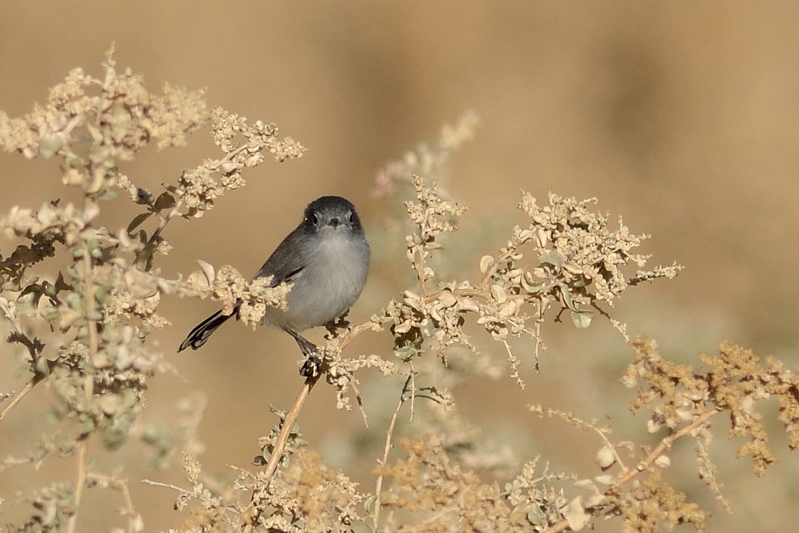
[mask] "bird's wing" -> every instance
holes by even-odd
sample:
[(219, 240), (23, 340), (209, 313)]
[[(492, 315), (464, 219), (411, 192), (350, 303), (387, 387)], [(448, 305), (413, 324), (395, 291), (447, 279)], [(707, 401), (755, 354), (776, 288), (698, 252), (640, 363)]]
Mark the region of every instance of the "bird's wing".
[[(295, 280), (301, 274), (308, 262), (307, 254), (297, 252), (298, 246), (288, 244), (295, 241), (300, 235), (294, 235), (301, 231), (301, 228), (297, 228), (282, 241), (264, 264), (256, 275), (255, 278), (270, 276), (274, 276), (269, 287), (274, 287), (284, 282), (289, 283)], [(291, 247), (292, 251), (288, 250)]]

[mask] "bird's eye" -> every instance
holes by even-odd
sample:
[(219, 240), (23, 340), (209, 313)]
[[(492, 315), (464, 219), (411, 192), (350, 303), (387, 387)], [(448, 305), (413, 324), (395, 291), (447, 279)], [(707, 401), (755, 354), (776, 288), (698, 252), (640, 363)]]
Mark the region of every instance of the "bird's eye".
[(314, 214), (313, 212), (312, 217), (312, 221), (314, 225), (318, 224), (318, 218), (315, 212)]

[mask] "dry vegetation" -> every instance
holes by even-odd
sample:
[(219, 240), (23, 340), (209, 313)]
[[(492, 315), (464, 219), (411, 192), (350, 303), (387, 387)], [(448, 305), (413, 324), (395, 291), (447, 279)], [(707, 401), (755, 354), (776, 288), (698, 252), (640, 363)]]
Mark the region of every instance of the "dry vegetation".
[[(761, 476), (776, 460), (757, 407), (763, 399), (776, 398), (791, 450), (799, 444), (799, 390), (796, 376), (779, 362), (724, 341), (716, 354), (701, 354), (696, 365), (678, 364), (662, 356), (651, 338), (628, 339), (625, 326), (611, 318), (613, 303), (638, 283), (676, 276), (680, 265), (644, 269), (649, 257), (636, 251), (645, 238), (592, 208), (598, 202), (550, 195), (544, 202), (524, 192), (519, 203), (525, 222), (511, 229), (506, 247), (474, 261), (479, 278), (443, 279), (434, 265), (447, 262), (445, 242), (466, 210), (433, 181), (452, 153), (472, 136), (478, 119), (469, 113), (432, 144), (422, 145), (379, 173), (376, 190), (384, 196), (406, 196), (406, 256), (417, 282), (376, 311), (369, 321), (354, 326), (343, 320), (330, 327), (320, 374), (307, 379), (290, 411), (273, 410), (279, 421), (261, 440), (253, 466), (235, 467), (230, 477), (222, 480), (205, 474), (196, 456), (203, 448), (191, 436), (201, 422), (202, 402), (186, 402), (181, 415), (168, 422), (185, 436), (177, 440), (136, 428), (151, 377), (170, 369), (165, 356), (147, 339), (154, 329), (169, 326), (157, 310), (162, 297), (214, 298), (226, 307), (243, 298), (243, 321), (255, 325), (268, 305), (280, 305), (286, 290), (248, 282), (232, 267), (202, 264), (202, 270), (178, 279), (167, 279), (159, 272), (159, 257), (173, 249), (164, 234), (171, 219), (202, 217), (224, 193), (244, 186), (243, 169), (262, 164), (269, 153), (279, 162), (300, 157), (305, 149), (291, 138), (279, 138), (277, 127), (207, 106), (204, 94), (166, 85), (161, 96), (147, 91), (140, 76), (117, 70), (110, 52), (100, 80), (77, 69), (51, 91), (47, 103), (18, 119), (0, 112), (0, 145), (27, 158), (58, 158), (64, 185), (81, 191), (82, 204), (50, 202), (38, 208), (16, 207), (0, 219), (4, 241), (0, 265), (0, 307), (4, 332), (28, 375), (14, 392), (1, 393), (0, 427), (34, 388), (46, 387), (51, 405), (30, 423), (41, 427), (44, 438), (30, 450), (5, 450), (0, 469), (50, 468), (56, 457), (74, 458), (74, 474), (25, 495), (4, 486), (1, 512), (27, 506), (27, 519), (6, 525), (7, 531), (80, 531), (86, 492), (103, 488), (117, 492), (121, 517), (106, 529), (133, 532), (149, 530), (129, 492), (125, 467), (108, 473), (93, 466), (93, 452), (101, 445), (112, 451), (128, 446), (133, 434), (162, 455), (182, 453), (186, 482), (180, 486), (147, 480), (168, 499), (175, 498), (174, 531), (577, 531), (591, 526), (599, 517), (617, 521), (620, 530), (645, 532), (687, 523), (702, 531), (708, 512), (690, 501), (668, 477), (672, 444), (681, 438), (694, 441), (697, 473), (724, 508), (730, 508), (709, 453), (714, 418), (722, 414), (731, 420), (730, 436), (741, 440), (738, 456), (751, 458), (754, 473)], [(613, 440), (610, 426), (543, 406), (530, 406), (531, 416), (555, 417), (596, 436), (585, 440), (585, 454), (596, 457), (596, 476), (587, 479), (552, 471), (544, 457), (517, 466), (497, 444), (475, 434), (457, 410), (457, 387), (474, 376), (503, 375), (525, 386), (517, 368), (543, 358), (546, 325), (567, 315), (578, 329), (609, 319), (633, 350), (623, 384), (633, 390), (632, 409), (647, 411), (650, 436), (637, 442)], [(320, 380), (336, 389), (339, 409), (362, 404), (359, 386), (362, 375), (401, 384), (386, 414), (387, 427), (371, 427), (384, 441), (382, 457), (363, 457), (373, 468), (373, 486), (357, 485), (345, 472), (328, 467), (294, 424), (305, 400)], [(208, 127), (222, 155), (205, 160), (154, 194), (117, 168), (153, 142), (159, 148), (182, 146), (193, 132)], [(394, 353), (360, 355), (341, 352), (359, 335), (392, 335)], [(133, 202), (127, 229), (105, 228), (100, 223), (103, 209), (119, 194)], [(534, 361), (513, 351), (519, 337), (532, 339)], [(396, 432), (399, 417), (410, 419), (408, 436)]]

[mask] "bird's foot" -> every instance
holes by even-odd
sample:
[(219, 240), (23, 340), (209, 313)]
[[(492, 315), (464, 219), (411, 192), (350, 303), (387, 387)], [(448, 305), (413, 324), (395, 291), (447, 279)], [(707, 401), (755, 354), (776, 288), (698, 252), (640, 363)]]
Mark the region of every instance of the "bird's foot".
[(309, 355), (300, 370), (300, 375), (306, 378), (318, 377), (321, 373), (322, 361), (315, 353)]

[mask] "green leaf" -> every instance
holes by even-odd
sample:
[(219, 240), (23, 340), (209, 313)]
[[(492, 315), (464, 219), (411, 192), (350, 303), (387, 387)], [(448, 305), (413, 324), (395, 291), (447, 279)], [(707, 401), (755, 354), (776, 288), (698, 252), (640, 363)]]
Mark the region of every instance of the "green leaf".
[(98, 200), (109, 201), (115, 199), (118, 195), (115, 189), (104, 189), (101, 194), (95, 196)]
[(420, 351), (410, 344), (406, 344), (400, 347), (395, 347), (394, 351), (394, 355), (404, 361), (407, 361), (411, 359), (420, 352)]
[(520, 280), (522, 286), (528, 293), (535, 294), (541, 291), (544, 286), (543, 282), (538, 282), (533, 275), (529, 271), (525, 271), (523, 275)]
[(368, 515), (372, 516), (374, 514), (376, 499), (376, 495), (372, 495), (364, 501), (363, 506)]
[(171, 209), (177, 204), (173, 196), (168, 192), (163, 192), (156, 200), (154, 206), (156, 210)]
[(128, 436), (126, 432), (118, 428), (110, 428), (102, 432), (101, 436), (102, 442), (105, 448), (110, 451), (118, 450), (127, 440)]
[(571, 311), (571, 317), (576, 327), (580, 329), (584, 329), (589, 327), (594, 314), (593, 311), (584, 310), (582, 311)]
[(566, 286), (560, 285), (559, 288), (563, 298), (565, 304), (571, 311), (575, 312), (579, 312), (579, 309), (573, 301), (570, 291)]
[(148, 219), (153, 213), (151, 212), (146, 212), (138, 215), (131, 221), (127, 228), (127, 232), (130, 234), (140, 225)]
[(548, 253), (540, 256), (539, 260), (543, 263), (549, 264), (557, 268), (561, 268), (564, 262), (564, 259), (562, 255), (556, 251), (553, 250)]

